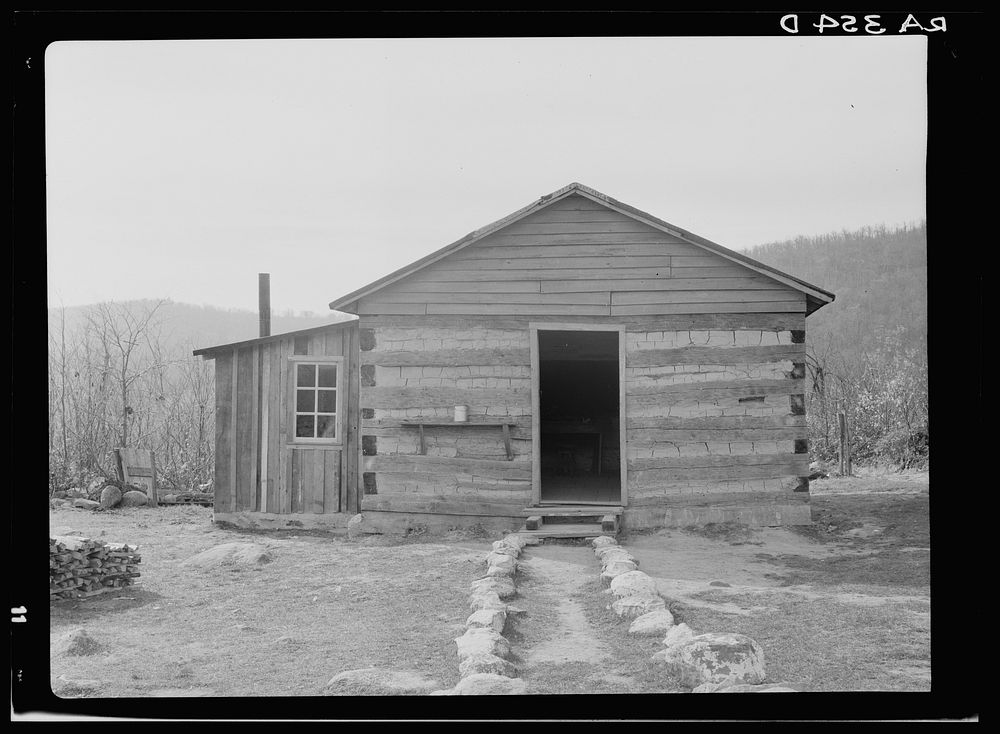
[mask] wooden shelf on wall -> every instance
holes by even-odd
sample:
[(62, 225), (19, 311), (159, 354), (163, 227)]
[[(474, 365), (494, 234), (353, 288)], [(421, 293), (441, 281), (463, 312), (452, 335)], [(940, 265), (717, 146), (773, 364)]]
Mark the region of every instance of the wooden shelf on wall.
[(516, 421), (506, 420), (478, 420), (462, 422), (457, 421), (413, 419), (400, 421), (402, 426), (415, 426), (419, 429), (420, 455), (426, 455), (425, 435), (424, 431), (425, 427), (473, 427), (496, 426), (501, 427), (508, 462), (513, 460), (513, 454), (510, 441), (510, 426), (518, 425)]

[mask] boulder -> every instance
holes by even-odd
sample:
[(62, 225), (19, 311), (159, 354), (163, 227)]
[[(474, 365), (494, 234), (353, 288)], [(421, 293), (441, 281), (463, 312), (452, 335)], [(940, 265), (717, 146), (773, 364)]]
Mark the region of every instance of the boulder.
[(666, 632), (674, 625), (674, 619), (672, 614), (668, 609), (664, 608), (651, 611), (641, 615), (634, 620), (629, 627), (628, 634), (639, 636), (657, 636)]
[(122, 499), (122, 492), (119, 488), (112, 485), (108, 485), (102, 489), (100, 496), (100, 504), (105, 509), (110, 509), (118, 505)]
[(637, 569), (637, 565), (629, 561), (613, 561), (605, 567), (601, 575), (601, 580), (606, 586), (610, 585), (611, 581), (617, 576)]
[(618, 616), (623, 618), (634, 619), (650, 612), (665, 608), (665, 603), (663, 599), (657, 595), (641, 594), (637, 594), (619, 599), (612, 603), (611, 608)]
[(610, 588), (613, 595), (618, 598), (639, 594), (656, 594), (657, 588), (654, 579), (641, 571), (635, 570), (620, 574), (611, 579)]
[(511, 556), (516, 559), (520, 552), (520, 548), (514, 545), (510, 544), (503, 540), (492, 543), (492, 554), (499, 554)]
[(509, 642), (501, 635), (492, 629), (480, 628), (469, 628), (461, 637), (455, 638), (458, 657), (464, 659), (477, 654), (488, 654), (500, 657), (506, 657), (510, 652)]
[(134, 490), (130, 490), (122, 495), (120, 506), (125, 507), (138, 507), (145, 506), (148, 502), (148, 496), (143, 492)]
[(662, 642), (667, 649), (673, 648), (686, 643), (696, 636), (686, 623), (681, 623), (672, 627), (667, 633)]
[(479, 609), (474, 612), (466, 619), (466, 628), (485, 628), (492, 629), (498, 633), (502, 633), (506, 622), (506, 611), (501, 609)]
[(512, 597), (516, 592), (516, 588), (512, 579), (508, 576), (488, 576), (474, 581), (469, 585), (473, 591), (494, 591), (502, 599)]
[(513, 576), (515, 572), (515, 569), (508, 566), (489, 565), (486, 572), (487, 576), (492, 578), (497, 577), (504, 577), (509, 578)]
[(270, 563), (273, 559), (273, 553), (265, 546), (254, 543), (243, 543), (235, 542), (215, 546), (193, 556), (182, 562), (182, 567), (207, 569), (223, 566), (235, 566), (252, 567)]
[(672, 653), (669, 661), (684, 684), (694, 687), (706, 683), (750, 684), (754, 685), (762, 683), (765, 679), (764, 656), (762, 648), (755, 640), (744, 635), (727, 633), (708, 633), (696, 636), (684, 643), (669, 649)]
[(615, 538), (608, 536), (600, 536), (595, 538), (591, 542), (591, 544), (595, 549), (607, 546), (617, 546), (618, 544)]
[(527, 687), (522, 679), (487, 673), (478, 673), (464, 678), (450, 691), (448, 695), (522, 695), (526, 693)]
[(51, 650), (53, 656), (63, 655), (74, 656), (86, 656), (101, 653), (105, 647), (89, 635), (84, 628), (75, 628), (54, 639)]
[(487, 563), (490, 568), (495, 568), (500, 570), (508, 575), (513, 575), (517, 567), (517, 561), (510, 555), (491, 552), (487, 558)]
[(628, 550), (618, 545), (607, 545), (595, 549), (595, 556), (603, 562), (605, 558), (610, 556), (625, 555), (631, 556)]
[(364, 668), (341, 672), (332, 678), (324, 688), (323, 693), (329, 695), (391, 695), (424, 694), (436, 689), (441, 684), (415, 671), (402, 671), (374, 668)]
[(517, 670), (513, 663), (495, 655), (487, 654), (475, 654), (463, 659), (459, 666), (460, 677), (465, 678), (473, 675), (486, 673), (511, 678), (517, 677)]
[(603, 568), (607, 568), (611, 563), (620, 562), (631, 563), (636, 567), (640, 566), (638, 560), (628, 552), (621, 549), (616, 549), (599, 558)]
[(515, 547), (521, 552), (527, 543), (527, 539), (517, 534), (508, 534), (501, 541), (513, 547)]
[(73, 506), (82, 509), (93, 510), (101, 507), (101, 503), (97, 501), (82, 498), (74, 499)]
[(473, 592), (470, 598), (470, 609), (474, 610), (489, 609), (495, 609), (506, 610), (507, 608), (496, 592), (491, 590), (478, 590)]

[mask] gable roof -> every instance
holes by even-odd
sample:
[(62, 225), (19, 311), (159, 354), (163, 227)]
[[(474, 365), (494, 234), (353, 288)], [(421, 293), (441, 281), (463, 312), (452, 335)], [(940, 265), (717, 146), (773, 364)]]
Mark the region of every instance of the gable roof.
[(701, 237), (608, 196), (582, 184), (573, 182), (494, 222), (470, 233), (450, 244), (365, 286), (335, 300), (328, 305), (332, 309), (341, 309), (359, 299), (370, 295), (474, 243), (523, 218), (572, 195), (579, 195), (639, 221), (647, 225), (737, 263), (804, 293), (807, 298), (806, 316), (836, 298), (834, 294), (819, 287)]

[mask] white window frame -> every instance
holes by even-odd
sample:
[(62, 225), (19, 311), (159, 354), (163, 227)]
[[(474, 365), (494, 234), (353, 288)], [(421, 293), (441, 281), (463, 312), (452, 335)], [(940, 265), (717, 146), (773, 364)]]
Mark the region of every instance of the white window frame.
[[(290, 355), (288, 359), (287, 371), (289, 384), (288, 393), (289, 406), (288, 417), (290, 424), (290, 436), (289, 443), (299, 445), (339, 445), (343, 444), (342, 395), (343, 391), (346, 387), (344, 381), (343, 357), (339, 357), (320, 355)], [(300, 413), (297, 409), (297, 369), (299, 364), (335, 365), (337, 369), (336, 390), (335, 437), (296, 437), (297, 415), (318, 415), (315, 411), (311, 413)], [(318, 385), (313, 389), (318, 393)]]

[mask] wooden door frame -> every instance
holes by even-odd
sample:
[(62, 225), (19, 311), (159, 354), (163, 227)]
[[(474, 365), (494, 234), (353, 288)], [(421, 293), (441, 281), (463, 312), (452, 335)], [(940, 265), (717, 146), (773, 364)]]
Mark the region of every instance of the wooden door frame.
[(540, 359), (538, 337), (538, 331), (598, 331), (618, 333), (619, 398), (619, 453), (620, 475), (620, 498), (618, 504), (627, 507), (627, 473), (625, 368), (626, 348), (626, 327), (622, 324), (606, 324), (559, 322), (529, 322), (529, 336), (531, 375), (532, 441), (532, 506), (538, 506), (541, 501), (541, 471), (540, 396)]

